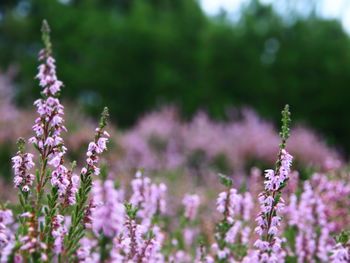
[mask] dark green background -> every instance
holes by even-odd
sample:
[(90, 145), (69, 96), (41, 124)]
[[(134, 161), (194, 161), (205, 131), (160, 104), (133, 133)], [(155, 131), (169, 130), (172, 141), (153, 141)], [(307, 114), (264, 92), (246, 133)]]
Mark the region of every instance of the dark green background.
[(0, 64), (3, 69), (14, 62), (21, 69), (16, 79), (16, 102), (23, 107), (30, 105), (39, 90), (33, 78), (36, 72), (36, 58), (38, 50), (42, 47), (39, 30), (42, 19), (46, 18), (51, 25), (54, 54), (57, 60), (59, 78), (67, 85), (62, 96), (83, 106), (93, 116), (97, 116), (104, 104), (110, 108), (112, 117), (120, 127), (126, 127), (134, 123), (140, 115), (164, 104), (174, 104), (179, 106), (185, 117), (189, 117), (199, 109), (204, 109), (215, 118), (224, 118), (230, 106), (252, 106), (263, 116), (278, 122), (281, 109), (286, 102), (291, 105), (294, 120), (309, 125), (328, 137), (328, 141), (346, 152), (350, 152), (350, 113), (348, 109), (350, 74), (350, 40), (338, 20), (325, 20), (311, 12), (307, 17), (295, 15), (293, 23), (289, 23), (269, 6), (265, 6), (254, 0), (242, 10), (239, 22), (232, 22), (223, 14), (213, 18), (206, 16), (196, 1), (190, 0), (73, 0), (66, 4), (53, 0), (1, 0), (0, 5)]

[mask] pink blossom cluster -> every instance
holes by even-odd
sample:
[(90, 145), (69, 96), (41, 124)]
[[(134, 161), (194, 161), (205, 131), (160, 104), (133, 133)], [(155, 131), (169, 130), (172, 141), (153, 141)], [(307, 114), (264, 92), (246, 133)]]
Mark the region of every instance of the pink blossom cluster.
[(346, 263), (350, 261), (350, 252), (348, 247), (344, 247), (341, 243), (338, 243), (333, 249), (331, 252), (332, 253), (330, 259), (331, 259), (330, 262), (333, 263)]
[[(47, 245), (38, 238), (37, 237), (38, 230), (37, 230), (36, 226), (35, 217), (32, 213), (28, 212), (21, 214), (21, 217), (25, 219), (29, 219), (30, 220), (26, 221), (29, 227), (28, 228), (28, 232), (26, 235), (22, 235), (20, 239), (19, 240), (21, 245), (19, 249), (19, 252), (31, 254), (37, 253), (40, 255), (40, 259), (44, 262), (48, 260), (47, 254), (44, 252), (47, 248)], [(22, 257), (20, 253), (18, 253), (18, 259), (22, 259)]]
[[(248, 252), (251, 254), (244, 256), (240, 256), (238, 251), (232, 251), (232, 246), (249, 246), (251, 234), (251, 227), (249, 223), (254, 205), (250, 193), (239, 194), (235, 188), (231, 187), (226, 191), (220, 193), (216, 203), (218, 212), (219, 212), (223, 215), (223, 219), (217, 228), (217, 232), (215, 235), (217, 242), (213, 243), (211, 247), (216, 259), (226, 262), (238, 262), (238, 257), (242, 263), (252, 258), (253, 249)], [(208, 261), (210, 257), (207, 255), (206, 260)], [(222, 229), (220, 228), (227, 226), (227, 229)]]
[(161, 252), (161, 246), (164, 236), (160, 231), (159, 227), (155, 226), (149, 229), (148, 229), (142, 225), (138, 224), (131, 218), (127, 217), (125, 225), (122, 230), (122, 234), (118, 237), (114, 238), (113, 242), (113, 246), (111, 254), (112, 261), (117, 263), (126, 262), (151, 262), (149, 263), (158, 262), (164, 262), (164, 257)]
[(158, 185), (153, 183), (149, 177), (143, 176), (142, 172), (138, 171), (135, 176), (135, 179), (131, 181), (131, 184), (133, 193), (130, 199), (130, 203), (134, 206), (139, 207), (137, 214), (139, 216), (143, 219), (145, 225), (150, 224), (152, 217), (156, 214), (163, 214), (166, 209), (166, 203), (165, 196), (167, 189), (166, 185), (162, 183)]
[[(290, 217), (289, 224), (297, 229), (297, 234), (295, 242), (296, 253), (299, 262), (315, 262), (315, 258), (318, 258), (325, 262), (329, 261), (329, 255), (332, 248), (331, 242), (332, 238), (330, 234), (332, 232), (333, 224), (328, 221), (325, 209), (325, 204), (318, 194), (313, 190), (309, 182), (307, 180), (304, 184), (304, 190), (301, 195), (299, 201), (297, 201), (297, 196), (292, 194), (290, 203), (287, 209)], [(315, 230), (320, 227), (320, 234)]]
[(27, 192), (30, 190), (30, 186), (33, 184), (34, 178), (35, 176), (29, 172), (34, 166), (35, 165), (33, 161), (33, 154), (29, 153), (27, 153), (17, 152), (17, 156), (16, 156), (12, 158), (14, 173), (15, 174), (14, 181), (15, 187), (21, 188), (22, 191)]
[(11, 232), (9, 228), (7, 226), (13, 222), (13, 214), (11, 210), (7, 209), (3, 210), (0, 210), (0, 249), (6, 246), (9, 242), (11, 238)]
[[(138, 171), (132, 185), (134, 190), (128, 201), (125, 198), (123, 190), (116, 188), (114, 182), (110, 180), (102, 181), (98, 180), (94, 182), (92, 192), (92, 197), (96, 206), (92, 211), (91, 217), (92, 221), (91, 227), (92, 231), (96, 237), (103, 236), (111, 241), (108, 251), (108, 255), (113, 262), (164, 262), (164, 257), (160, 252), (164, 239), (164, 235), (159, 226), (153, 223), (151, 219), (159, 212), (164, 213), (165, 209), (164, 199), (165, 195), (165, 185), (159, 185), (153, 184), (149, 178), (144, 176)], [(98, 249), (98, 244), (91, 239), (86, 239), (82, 240), (82, 245), (87, 244), (81, 247), (78, 252), (79, 257), (85, 260), (89, 257), (89, 261), (81, 261), (84, 262), (99, 262), (100, 258), (96, 254), (93, 258), (89, 256), (92, 252)], [(126, 208), (125, 203), (131, 204)], [(134, 215), (131, 210), (136, 209)]]
[(106, 236), (111, 238), (119, 234), (125, 221), (125, 208), (123, 203), (124, 199), (124, 194), (122, 190), (115, 189), (113, 180), (107, 180), (104, 182), (98, 180), (94, 182), (92, 190), (92, 198), (96, 206), (92, 212), (92, 228), (95, 234), (103, 233)]
[[(350, 184), (347, 179), (336, 178), (336, 174), (331, 177), (324, 174), (316, 173), (310, 178), (310, 183), (314, 190), (317, 194), (324, 204), (324, 209), (327, 216), (328, 220), (331, 224), (332, 231), (339, 232), (343, 229), (347, 227), (350, 219), (350, 215), (347, 209), (350, 205), (350, 198), (343, 198), (350, 195)], [(344, 175), (347, 176), (347, 174)]]
[(241, 197), (237, 194), (237, 190), (233, 188), (232, 188), (225, 192), (220, 193), (217, 199), (217, 210), (221, 213), (225, 215), (225, 219), (230, 223), (234, 222), (235, 210), (236, 204), (238, 203), (238, 199)]
[(39, 85), (44, 88), (43, 93), (48, 96), (57, 94), (60, 90), (60, 89), (63, 85), (63, 83), (57, 79), (56, 72), (55, 59), (47, 54), (47, 51), (48, 50), (44, 49), (40, 51), (39, 56), (39, 61), (45, 61), (45, 63), (39, 66), (39, 72), (36, 77), (40, 80)]
[(195, 220), (198, 210), (200, 203), (200, 199), (198, 195), (196, 194), (186, 194), (183, 199), (182, 204), (183, 204), (185, 209), (184, 213), (184, 217), (191, 221)]
[(87, 166), (83, 168), (82, 167), (81, 174), (86, 175), (84, 174), (92, 173), (96, 175), (100, 175), (100, 170), (97, 166), (97, 164), (99, 160), (99, 155), (105, 151), (107, 150), (107, 145), (108, 139), (110, 136), (108, 132), (100, 128), (96, 128), (95, 140), (89, 143), (88, 148), (88, 150), (86, 154), (86, 162)]
[(64, 224), (65, 224), (65, 217), (61, 215), (56, 215), (51, 223), (51, 233), (54, 239), (53, 249), (54, 249), (55, 254), (58, 254), (62, 252), (62, 250), (63, 240), (67, 231), (67, 230)]

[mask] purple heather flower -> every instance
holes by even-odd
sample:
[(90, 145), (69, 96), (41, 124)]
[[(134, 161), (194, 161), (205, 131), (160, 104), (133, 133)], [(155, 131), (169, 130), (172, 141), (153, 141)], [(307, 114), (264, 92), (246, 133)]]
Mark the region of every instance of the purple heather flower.
[(350, 260), (350, 252), (348, 247), (345, 247), (341, 244), (339, 243), (332, 249), (331, 254), (332, 254), (330, 258), (332, 260), (329, 262), (334, 263), (348, 263)]
[(28, 172), (35, 165), (33, 161), (33, 154), (27, 153), (23, 153), (19, 151), (16, 156), (12, 158), (13, 167), (15, 175), (14, 180), (15, 187), (20, 188), (25, 192), (29, 192), (29, 188), (33, 183), (34, 179), (34, 175)]
[(101, 232), (108, 237), (113, 237), (118, 235), (121, 231), (123, 227), (126, 215), (123, 200), (124, 199), (122, 190), (115, 189), (113, 181), (107, 180), (104, 182), (98, 180), (93, 183), (92, 193), (92, 197), (96, 205), (95, 209), (92, 212), (92, 227), (93, 231), (97, 234)]
[(161, 215), (165, 213), (166, 205), (166, 200), (165, 202), (167, 188), (164, 183), (159, 185), (152, 183), (151, 179), (142, 175), (143, 174), (139, 171), (135, 174), (135, 179), (131, 182), (133, 193), (130, 199), (130, 203), (134, 206), (138, 206), (139, 208), (137, 215), (143, 219), (143, 223), (147, 225), (151, 223), (151, 219), (158, 211)]
[(67, 230), (64, 224), (64, 220), (65, 220), (64, 216), (60, 215), (56, 215), (51, 223), (51, 229), (52, 229), (51, 233), (54, 239), (54, 242), (53, 249), (56, 255), (58, 255), (62, 250), (64, 237), (67, 231)]
[(198, 195), (194, 194), (191, 195), (187, 193), (183, 199), (182, 204), (184, 205), (185, 209), (184, 214), (185, 218), (186, 218), (191, 221), (195, 220), (197, 214), (198, 208), (200, 204), (200, 199)]
[(107, 150), (107, 145), (106, 145), (108, 141), (109, 135), (106, 131), (99, 129), (101, 128), (96, 128), (95, 140), (89, 143), (88, 148), (86, 155), (87, 156), (86, 161), (87, 166), (83, 168), (82, 168), (81, 172), (84, 176), (88, 171), (96, 175), (100, 175), (100, 169), (96, 166), (99, 160), (99, 155), (105, 151)]
[(6, 246), (9, 242), (11, 238), (11, 234), (12, 234), (8, 226), (10, 224), (13, 222), (13, 215), (11, 210), (5, 209), (7, 210), (0, 210), (0, 249), (1, 249)]

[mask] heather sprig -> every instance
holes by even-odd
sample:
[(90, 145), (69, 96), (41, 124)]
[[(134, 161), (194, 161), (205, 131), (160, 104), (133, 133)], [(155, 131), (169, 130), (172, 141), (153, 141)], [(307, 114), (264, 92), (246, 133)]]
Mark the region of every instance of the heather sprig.
[[(42, 63), (39, 67), (39, 72), (36, 77), (39, 81), (39, 85), (43, 88), (40, 99), (36, 100), (34, 104), (37, 108), (38, 117), (35, 121), (33, 128), (35, 135), (28, 141), (34, 145), (38, 153), (38, 164), (34, 164), (34, 155), (30, 153), (25, 153), (25, 139), (18, 139), (18, 153), (12, 159), (15, 176), (14, 183), (19, 190), (19, 199), (21, 207), (20, 224), (17, 231), (16, 242), (9, 256), (16, 256), (24, 261), (33, 260), (49, 261), (56, 260), (57, 254), (60, 261), (66, 262), (68, 257), (75, 253), (84, 234), (83, 217), (87, 212), (86, 202), (89, 197), (93, 174), (98, 175), (99, 171), (98, 165), (99, 155), (105, 151), (109, 135), (104, 129), (107, 124), (108, 108), (104, 109), (99, 125), (95, 133), (94, 140), (89, 145), (85, 167), (82, 170), (80, 178), (73, 172), (76, 165), (74, 161), (69, 169), (65, 165), (64, 155), (68, 151), (60, 134), (67, 131), (64, 125), (64, 107), (60, 104), (59, 95), (63, 83), (57, 79), (55, 61), (52, 55), (52, 45), (50, 41), (50, 29), (45, 19), (42, 26), (42, 36), (45, 48), (39, 52), (39, 59)], [(72, 211), (71, 223), (68, 231), (66, 212)], [(31, 171), (35, 166), (37, 169), (34, 176)], [(46, 184), (50, 182), (50, 187)]]
[(249, 224), (250, 215), (253, 204), (249, 193), (241, 194), (233, 187), (233, 180), (225, 175), (220, 174), (220, 183), (226, 187), (226, 191), (220, 193), (217, 199), (216, 206), (217, 204), (217, 209), (223, 216), (222, 220), (217, 224), (215, 237), (216, 241), (212, 246), (213, 251), (217, 262), (238, 261), (243, 261), (248, 252), (248, 244), (251, 231)]
[(73, 255), (78, 250), (80, 241), (84, 235), (84, 230), (86, 226), (87, 217), (90, 213), (86, 213), (91, 207), (91, 205), (86, 205), (92, 186), (93, 175), (100, 175), (100, 170), (97, 165), (101, 154), (107, 150), (107, 145), (109, 135), (105, 128), (107, 124), (108, 110), (106, 107), (102, 112), (98, 128), (96, 128), (95, 133), (94, 140), (89, 143), (88, 150), (86, 154), (86, 165), (81, 169), (80, 180), (81, 182), (75, 197), (75, 204), (72, 211), (71, 222), (67, 235), (64, 236), (64, 242), (62, 252), (59, 256), (59, 262), (73, 261)]
[[(29, 211), (33, 212), (30, 205), (29, 198), (30, 190), (34, 180), (34, 175), (30, 174), (29, 171), (33, 166), (34, 168), (34, 163), (32, 159), (33, 155), (25, 152), (25, 141), (23, 138), (19, 138), (17, 142), (18, 151), (16, 156), (12, 158), (13, 166), (15, 174), (14, 182), (15, 186), (19, 188), (18, 196), (22, 214), (29, 213)], [(20, 215), (19, 220), (21, 224), (19, 230), (20, 233), (25, 234), (27, 228), (25, 223), (26, 219)]]
[(194, 244), (196, 244), (198, 232), (198, 212), (200, 204), (200, 197), (196, 194), (185, 194), (182, 200), (182, 206), (180, 211), (178, 212), (179, 216), (178, 224), (177, 228), (173, 231), (171, 241), (167, 248), (170, 254), (175, 252), (182, 251), (191, 250)]
[(292, 163), (292, 156), (285, 150), (286, 142), (289, 137), (290, 114), (288, 105), (287, 104), (282, 112), (282, 126), (280, 134), (281, 140), (282, 141), (279, 148), (278, 158), (275, 170), (266, 170), (265, 173), (264, 191), (259, 195), (259, 199), (261, 211), (256, 219), (258, 225), (255, 230), (261, 238), (256, 241), (254, 245), (259, 249), (259, 262), (276, 262), (285, 256), (281, 248), (283, 240), (279, 236), (279, 231), (278, 229), (281, 224), (281, 214), (283, 210), (285, 202), (282, 197), (282, 190), (286, 185), (289, 179), (291, 163)]
[[(33, 129), (36, 135), (28, 140), (32, 143), (39, 153), (39, 164), (36, 173), (36, 186), (33, 191), (35, 197), (33, 215), (31, 222), (33, 230), (30, 234), (41, 242), (47, 241), (47, 245), (41, 247), (41, 257), (51, 257), (52, 244), (51, 230), (51, 226), (57, 213), (56, 208), (60, 200), (65, 196), (67, 187), (69, 185), (68, 170), (64, 165), (64, 155), (67, 151), (60, 133), (67, 131), (64, 125), (64, 108), (60, 103), (59, 98), (59, 93), (60, 89), (64, 84), (57, 79), (55, 61), (52, 55), (52, 46), (50, 40), (50, 30), (47, 21), (43, 20), (42, 35), (45, 48), (39, 52), (39, 59), (42, 63), (39, 67), (39, 72), (36, 77), (39, 81), (39, 85), (43, 88), (40, 99), (36, 100), (34, 104), (37, 108), (37, 112), (39, 116), (35, 121)], [(43, 199), (45, 191), (45, 186), (50, 180), (52, 188), (51, 195), (47, 195), (47, 205), (44, 210), (46, 226), (40, 219), (43, 215)]]

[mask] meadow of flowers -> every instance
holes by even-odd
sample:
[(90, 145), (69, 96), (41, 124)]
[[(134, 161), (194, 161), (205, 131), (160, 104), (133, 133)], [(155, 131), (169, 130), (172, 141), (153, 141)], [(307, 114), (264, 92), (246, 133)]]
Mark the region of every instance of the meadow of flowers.
[[(36, 113), (34, 124), (28, 124), (33, 112), (21, 112), (6, 101), (2, 104), (9, 116), (2, 116), (0, 141), (10, 141), (22, 131), (24, 135), (33, 134), (28, 139), (18, 138), (17, 152), (12, 159), (13, 176), (11, 180), (18, 197), (13, 199), (13, 190), (5, 197), (12, 202), (0, 202), (0, 262), (160, 262), (178, 263), (197, 262), (259, 262), (264, 263), (291, 262), (331, 262), (335, 263), (350, 262), (349, 235), (347, 231), (350, 221), (350, 187), (348, 171), (339, 154), (324, 143), (311, 131), (301, 127), (290, 130), (290, 114), (288, 105), (283, 109), (281, 130), (278, 137), (270, 124), (261, 120), (249, 110), (245, 110), (240, 118), (225, 123), (212, 121), (202, 112), (189, 122), (182, 122), (173, 107), (143, 117), (133, 129), (121, 132), (108, 125), (108, 108), (102, 111), (100, 122), (95, 126), (75, 113), (66, 114), (59, 98), (64, 84), (57, 78), (55, 61), (53, 57), (48, 24), (44, 21), (42, 31), (45, 48), (39, 52), (40, 65), (36, 77), (42, 90), (40, 98), (34, 102)], [(79, 156), (83, 146), (87, 147), (83, 157)], [(227, 172), (230, 176), (216, 173)]]

